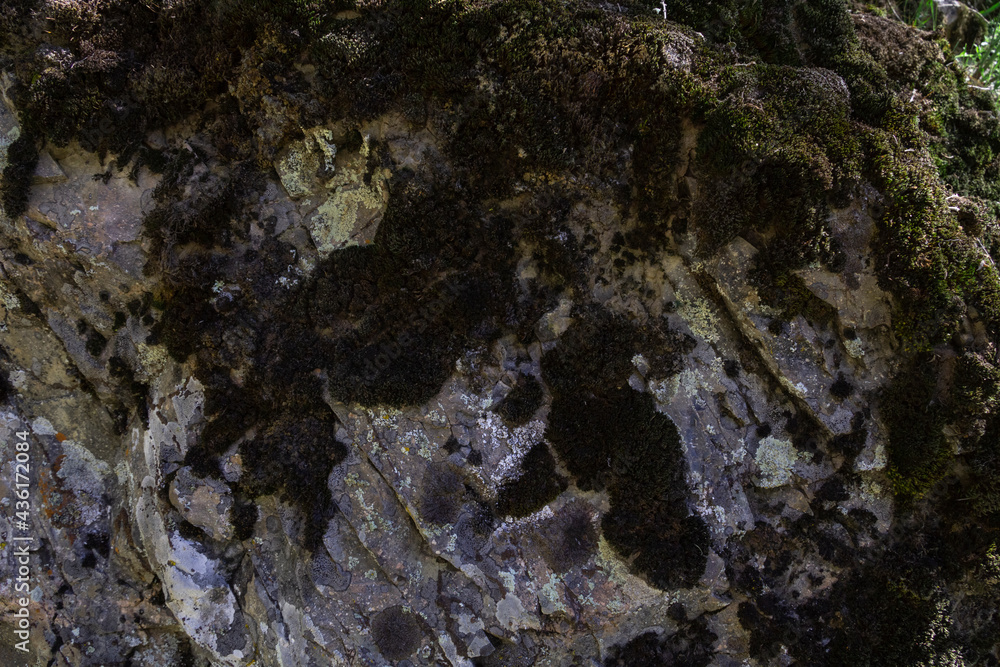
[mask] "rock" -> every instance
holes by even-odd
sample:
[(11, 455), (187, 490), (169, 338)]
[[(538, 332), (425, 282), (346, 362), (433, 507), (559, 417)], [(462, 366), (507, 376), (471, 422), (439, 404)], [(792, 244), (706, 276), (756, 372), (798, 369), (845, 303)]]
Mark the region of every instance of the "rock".
[(110, 2), (45, 12), (0, 8), (0, 204), (0, 237), (0, 499), (0, 555), (15, 573), (28, 558), (31, 586), (0, 579), (0, 595), (30, 612), (31, 656), (19, 655), (9, 623), (0, 660), (67, 665), (497, 665), (990, 664), (998, 659), (996, 532), (1000, 383), (993, 338), (1000, 325), (1000, 280), (992, 253), (997, 244), (994, 101), (951, 68), (933, 36), (871, 12), (825, 2), (732, 22), (710, 5), (662, 16), (636, 5), (469, 8), (465, 6), (268, 9), (233, 29), (232, 2), (206, 13), (150, 4), (139, 17)]
[(170, 501), (187, 522), (204, 530), (213, 538), (219, 540), (228, 540), (232, 538), (231, 511), (233, 502), (230, 490), (226, 485), (215, 480), (200, 480), (192, 475), (189, 467), (184, 467), (179, 469), (170, 485)]
[(66, 175), (48, 152), (43, 151), (39, 156), (39, 160), (32, 177), (32, 181), (34, 185), (43, 184), (60, 183), (67, 180)]

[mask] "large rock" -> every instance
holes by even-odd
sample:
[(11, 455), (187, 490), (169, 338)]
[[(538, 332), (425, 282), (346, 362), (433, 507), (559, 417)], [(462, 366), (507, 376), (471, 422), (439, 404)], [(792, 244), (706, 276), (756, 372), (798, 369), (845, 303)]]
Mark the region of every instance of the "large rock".
[(710, 7), (551, 4), (261, 8), (253, 17), (229, 2), (123, 8), (114, 3), (57, 3), (0, 9), (0, 191), (0, 436), (1, 558), (16, 573), (29, 535), (30, 585), (0, 579), (6, 607), (0, 662), (16, 664), (16, 608), (30, 610), (29, 664), (88, 665), (695, 665), (990, 664), (1000, 659), (996, 538), (1000, 381), (993, 340), (1000, 324), (995, 173), (997, 103), (968, 86), (929, 35), (831, 2), (749, 14)]

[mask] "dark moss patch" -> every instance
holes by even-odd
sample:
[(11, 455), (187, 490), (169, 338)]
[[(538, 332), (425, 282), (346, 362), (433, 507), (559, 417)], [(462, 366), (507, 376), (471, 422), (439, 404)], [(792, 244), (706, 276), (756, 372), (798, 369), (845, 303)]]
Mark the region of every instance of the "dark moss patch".
[(437, 525), (444, 525), (454, 523), (467, 502), (478, 500), (477, 496), (467, 487), (462, 477), (451, 467), (430, 467), (425, 474), (418, 503), (421, 517), (430, 522)]
[(714, 655), (712, 646), (718, 637), (709, 630), (707, 622), (702, 616), (690, 622), (682, 621), (677, 632), (667, 635), (660, 635), (651, 631), (639, 635), (624, 644), (611, 647), (603, 663), (605, 667), (665, 667), (679, 665), (687, 667), (704, 667), (710, 663)]
[(536, 543), (547, 563), (557, 572), (567, 572), (574, 567), (585, 565), (598, 546), (598, 535), (588, 507), (576, 502), (568, 505), (555, 517), (546, 521), (544, 525), (538, 529), (538, 538)]
[(842, 453), (852, 461), (860, 454), (864, 447), (867, 436), (867, 429), (863, 427), (857, 427), (849, 433), (836, 435), (830, 442), (829, 446), (831, 450)]
[(449, 454), (454, 454), (459, 452), (461, 447), (458, 441), (454, 436), (450, 436), (447, 440), (444, 446), (444, 450)]
[(397, 605), (383, 610), (376, 614), (371, 621), (372, 638), (382, 655), (389, 660), (398, 661), (406, 658), (419, 648), (424, 638), (424, 632), (416, 616), (411, 612), (405, 611), (402, 606)]
[[(217, 456), (255, 425), (279, 424), (295, 414), (317, 415), (330, 409), (323, 403), (323, 386), (317, 373), (325, 372), (333, 400), (399, 406), (421, 404), (434, 396), (453, 369), (455, 358), (472, 343), (491, 340), (510, 327), (528, 330), (539, 314), (531, 310), (522, 313), (504, 279), (513, 273), (510, 221), (500, 218), (474, 215), (468, 206), (446, 193), (409, 192), (402, 184), (370, 247), (346, 249), (330, 256), (303, 286), (287, 291), (275, 281), (295, 260), (291, 247), (268, 238), (261, 249), (236, 257), (226, 248), (227, 234), (210, 234), (196, 239), (214, 247), (185, 246), (185, 254), (169, 260), (177, 245), (163, 245), (168, 261), (177, 261), (193, 278), (163, 290), (164, 311), (153, 330), (179, 360), (197, 354), (200, 378), (206, 387), (206, 425), (200, 443), (188, 454), (204, 474), (217, 468)], [(271, 466), (262, 451), (261, 457), (243, 457), (246, 465), (269, 467), (251, 473), (246, 484), (248, 496), (302, 483), (293, 468)], [(240, 288), (230, 300), (206, 288), (222, 278)], [(251, 370), (242, 387), (234, 385), (228, 370), (249, 361)], [(283, 486), (275, 476), (289, 474), (289, 484)], [(307, 502), (303, 510), (313, 514), (317, 507)], [(330, 470), (326, 461), (320, 461), (323, 475)], [(141, 304), (130, 304), (140, 313), (146, 308)], [(310, 500), (298, 492), (292, 496)]]
[(978, 515), (999, 523), (1000, 515), (1000, 419), (994, 416), (988, 421), (983, 435), (972, 449), (971, 463), (975, 478), (973, 482), (971, 496), (974, 500), (974, 509)]
[(86, 348), (88, 353), (95, 358), (100, 356), (103, 352), (107, 345), (107, 338), (99, 332), (95, 330), (91, 330), (87, 335), (86, 342)]
[(236, 539), (240, 541), (246, 540), (253, 536), (255, 526), (259, 512), (257, 506), (252, 502), (238, 500), (234, 505), (232, 511), (232, 522)]
[(836, 398), (842, 400), (847, 398), (854, 392), (854, 388), (841, 374), (835, 382), (830, 386), (830, 394)]
[(528, 375), (520, 375), (514, 387), (500, 403), (495, 410), (509, 426), (520, 426), (528, 422), (541, 405), (544, 396), (542, 386), (535, 377)]
[(13, 219), (18, 218), (26, 212), (32, 177), (38, 161), (38, 151), (35, 138), (29, 132), (23, 132), (7, 149), (7, 165), (4, 169), (0, 183), (0, 201), (7, 216)]
[(554, 499), (567, 488), (567, 480), (556, 473), (554, 459), (545, 442), (541, 442), (534, 445), (522, 459), (519, 476), (512, 480), (503, 483), (498, 490), (497, 513), (502, 516), (523, 517), (532, 514)]
[[(831, 639), (822, 656), (814, 655), (821, 665), (841, 665), (846, 664), (890, 667), (895, 665), (929, 663), (937, 656), (943, 656), (952, 644), (946, 632), (938, 634), (936, 639), (928, 640), (928, 632), (935, 615), (935, 602), (912, 589), (905, 578), (885, 576), (869, 570), (838, 586), (833, 595), (850, 613), (841, 615), (845, 622), (841, 627), (830, 633)], [(827, 613), (833, 615), (835, 607)]]
[(304, 542), (307, 548), (313, 549), (320, 544), (327, 520), (335, 509), (326, 482), (331, 469), (343, 460), (347, 453), (346, 447), (334, 439), (337, 422), (330, 411), (310, 414), (289, 414), (285, 419), (275, 420), (267, 430), (241, 445), (240, 452), (245, 463), (245, 472), (240, 481), (240, 488), (253, 497), (282, 491), (308, 514)]
[(529, 649), (524, 641), (519, 638), (517, 642), (511, 641), (487, 632), (487, 636), (494, 649), (489, 655), (472, 659), (472, 667), (530, 667), (535, 664), (539, 651), (537, 645)]
[(703, 572), (708, 541), (707, 527), (700, 518), (689, 515), (686, 505), (687, 490), (683, 475), (683, 460), (678, 432), (672, 421), (655, 410), (652, 396), (635, 392), (625, 384), (632, 371), (631, 358), (638, 334), (623, 321), (596, 311), (592, 319), (576, 322), (566, 331), (558, 346), (543, 358), (542, 373), (554, 396), (546, 435), (581, 489), (608, 488), (612, 507), (602, 520), (602, 530), (613, 547), (656, 586), (663, 588), (692, 584)]
[(829, 327), (836, 321), (836, 310), (827, 303), (815, 296), (805, 285), (800, 276), (787, 272), (787, 268), (799, 266), (801, 257), (793, 257), (786, 252), (777, 251), (780, 243), (774, 242), (762, 253), (755, 258), (755, 265), (749, 276), (751, 283), (755, 285), (763, 302), (782, 311), (778, 318), (769, 323), (769, 329), (773, 335), (780, 335), (784, 328), (783, 323), (801, 315), (810, 325), (818, 328)]
[(930, 488), (944, 473), (945, 466), (950, 456), (950, 449), (942, 433), (947, 413), (937, 392), (937, 378), (934, 366), (925, 355), (919, 355), (910, 368), (903, 371), (884, 392), (881, 403), (883, 417), (889, 434), (888, 451), (890, 471), (897, 493), (908, 495), (919, 494)]
[(740, 602), (737, 614), (741, 626), (750, 633), (750, 654), (758, 659), (771, 660), (776, 658), (783, 643), (791, 643), (795, 641), (794, 623), (787, 610), (773, 597), (762, 596), (766, 601), (762, 606), (766, 609), (766, 613), (760, 606), (751, 602)]

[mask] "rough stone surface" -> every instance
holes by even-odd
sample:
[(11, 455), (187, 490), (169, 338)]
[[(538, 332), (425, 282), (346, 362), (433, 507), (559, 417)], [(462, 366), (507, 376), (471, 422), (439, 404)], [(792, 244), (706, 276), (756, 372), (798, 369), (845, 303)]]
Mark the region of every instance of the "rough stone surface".
[[(400, 666), (615, 665), (991, 665), (999, 662), (1000, 377), (995, 349), (1000, 320), (996, 170), (997, 102), (972, 88), (929, 35), (845, 2), (725, 3), (604, 4), (531, 2), (379, 3), (138, 3), (75, 2), (20, 2), (0, 10), (0, 205), (0, 560), (17, 572), (20, 539), (30, 535), (30, 585), (0, 576), (0, 664), (50, 665)], [(30, 610), (30, 651), (17, 650), (17, 608)]]

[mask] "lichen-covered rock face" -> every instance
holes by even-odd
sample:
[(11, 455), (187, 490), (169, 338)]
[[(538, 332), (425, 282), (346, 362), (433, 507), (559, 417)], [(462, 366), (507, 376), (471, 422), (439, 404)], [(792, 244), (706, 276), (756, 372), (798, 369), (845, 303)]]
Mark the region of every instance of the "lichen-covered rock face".
[(949, 57), (970, 29), (925, 33), (844, 0), (589, 3), (534, 0), (351, 2), (21, 0), (0, 6), (0, 503), (0, 556), (15, 573), (30, 533), (30, 587), (1, 578), (0, 662), (16, 664), (19, 597), (28, 596), (30, 665), (253, 665), (991, 665), (1000, 662), (1000, 383), (995, 340), (1000, 332), (1000, 108)]

